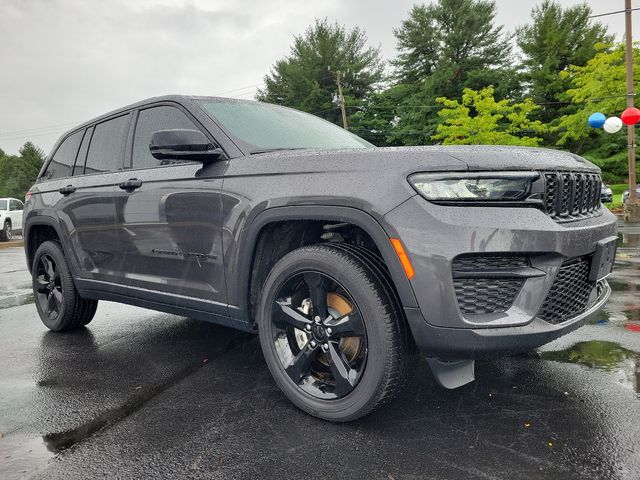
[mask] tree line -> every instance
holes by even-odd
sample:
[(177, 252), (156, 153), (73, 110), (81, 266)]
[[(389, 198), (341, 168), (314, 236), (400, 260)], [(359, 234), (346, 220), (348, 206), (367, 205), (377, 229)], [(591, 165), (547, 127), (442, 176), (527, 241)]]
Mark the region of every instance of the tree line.
[(0, 148), (0, 197), (8, 197), (24, 199), (26, 193), (34, 182), (43, 164), (45, 157), (45, 153), (31, 142), (26, 142), (19, 151), (19, 155), (8, 155)]
[[(260, 100), (301, 109), (342, 126), (335, 72), (340, 72), (350, 130), (378, 146), (440, 144), (499, 144), (537, 146), (566, 149), (585, 156), (602, 167), (606, 181), (622, 181), (627, 175), (626, 140), (623, 134), (611, 135), (588, 127), (587, 118), (592, 112), (601, 111), (607, 115), (619, 115), (625, 107), (625, 86), (624, 47), (618, 43), (603, 24), (590, 18), (592, 11), (586, 3), (564, 8), (555, 0), (544, 0), (531, 11), (529, 22), (510, 34), (495, 22), (496, 6), (492, 0), (436, 0), (431, 3), (414, 5), (400, 25), (393, 30), (397, 43), (395, 58), (385, 62), (379, 49), (369, 45), (365, 31), (358, 27), (351, 28), (319, 18), (302, 34), (294, 37), (290, 54), (273, 65), (256, 97)], [(636, 77), (640, 74), (640, 50), (635, 47), (634, 58)]]

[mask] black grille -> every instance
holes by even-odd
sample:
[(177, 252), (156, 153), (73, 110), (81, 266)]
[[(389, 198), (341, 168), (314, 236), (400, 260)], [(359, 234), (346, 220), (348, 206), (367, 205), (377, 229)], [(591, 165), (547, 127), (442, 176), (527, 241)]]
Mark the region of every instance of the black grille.
[(544, 172), (545, 182), (545, 208), (547, 213), (558, 222), (575, 220), (599, 214), (601, 206), (600, 201), (600, 194), (602, 182), (599, 174), (572, 172)]
[(486, 256), (484, 255), (480, 256), (476, 255), (470, 256), (458, 256), (453, 262), (453, 270), (458, 271), (465, 272), (486, 269), (491, 270), (509, 268), (521, 268), (530, 266), (527, 258), (523, 256), (503, 255)]
[(524, 281), (521, 279), (487, 279), (473, 278), (471, 279), (457, 279), (453, 282), (457, 297), (459, 307), (461, 311), (466, 314), (482, 314), (504, 312), (510, 308)]
[[(482, 314), (504, 312), (510, 308), (524, 283), (524, 278), (508, 278), (516, 270), (530, 266), (528, 258), (524, 256), (496, 254), (492, 255), (482, 255), (474, 254), (460, 256), (454, 259), (452, 266), (454, 277), (453, 281), (459, 307), (462, 313), (475, 315)], [(496, 273), (501, 271), (505, 278), (486, 278), (491, 274), (486, 272)], [(471, 279), (468, 274), (473, 274)], [(482, 274), (487, 273), (487, 277)]]
[(589, 275), (591, 263), (591, 257), (581, 257), (565, 263), (561, 266), (547, 297), (538, 314), (540, 318), (550, 323), (557, 324), (570, 319), (582, 313), (587, 309), (589, 297), (596, 283), (589, 280)]

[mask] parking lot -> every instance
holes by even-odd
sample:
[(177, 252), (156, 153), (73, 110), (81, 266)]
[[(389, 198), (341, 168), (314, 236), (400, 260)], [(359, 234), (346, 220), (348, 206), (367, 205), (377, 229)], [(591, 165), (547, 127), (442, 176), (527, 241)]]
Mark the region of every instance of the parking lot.
[(270, 378), (256, 337), (194, 320), (101, 301), (96, 317), (88, 328), (64, 335), (48, 332), (37, 317), (21, 248), (0, 249), (0, 285), (4, 290), (0, 305), (0, 478), (298, 478), (507, 478), (640, 478), (640, 226), (621, 225), (616, 269), (610, 278), (614, 293), (598, 320), (530, 354), (476, 362), (477, 381), (451, 392), (437, 386), (423, 360), (403, 397), (362, 420), (344, 425), (329, 424), (304, 414), (287, 401)]

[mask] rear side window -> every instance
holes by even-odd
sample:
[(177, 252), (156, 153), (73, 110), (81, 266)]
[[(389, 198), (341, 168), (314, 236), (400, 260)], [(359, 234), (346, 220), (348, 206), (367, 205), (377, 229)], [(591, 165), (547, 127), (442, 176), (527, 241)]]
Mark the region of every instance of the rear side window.
[(137, 169), (153, 167), (166, 164), (166, 160), (161, 162), (153, 157), (149, 150), (149, 146), (151, 139), (153, 133), (160, 130), (177, 129), (191, 129), (200, 130), (188, 116), (177, 108), (169, 106), (159, 106), (141, 110), (139, 113), (135, 131), (133, 147), (133, 168)]
[(88, 152), (85, 171), (86, 174), (120, 170), (123, 166), (124, 152), (128, 130), (130, 116), (127, 114), (122, 116), (100, 123), (95, 126)]
[(23, 205), (20, 201), (11, 199), (13, 200), (10, 200), (10, 210), (13, 211), (18, 211), (23, 209)]
[(89, 144), (92, 136), (93, 130), (93, 126), (86, 130), (86, 131), (81, 144), (73, 170), (72, 175), (75, 176), (84, 174), (84, 170)]
[(63, 141), (56, 151), (43, 176), (43, 178), (47, 180), (70, 176), (73, 168), (80, 143), (82, 139), (83, 132), (79, 131), (72, 134)]

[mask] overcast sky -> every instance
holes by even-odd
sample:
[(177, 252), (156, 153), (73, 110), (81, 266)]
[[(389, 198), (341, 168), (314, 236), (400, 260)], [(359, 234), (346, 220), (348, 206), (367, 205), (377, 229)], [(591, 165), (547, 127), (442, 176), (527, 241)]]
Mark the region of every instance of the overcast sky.
[[(385, 59), (393, 57), (396, 43), (391, 30), (400, 25), (415, 0), (324, 0), (320, 1), (274, 0), (0, 0), (0, 148), (14, 154), (25, 141), (31, 140), (48, 152), (59, 135), (76, 124), (115, 108), (152, 96), (173, 93), (228, 96), (240, 98), (252, 98), (273, 63), (288, 54), (293, 35), (301, 33), (317, 17), (339, 22), (349, 27), (358, 25), (366, 31), (371, 45), (380, 46)], [(510, 31), (528, 22), (530, 9), (542, 0), (497, 0), (497, 22)], [(595, 13), (624, 9), (624, 0), (588, 0)], [(621, 40), (624, 30), (624, 14), (600, 18)], [(634, 13), (634, 38), (639, 38), (640, 16)], [(564, 6), (579, 3), (574, 0), (560, 0)]]

